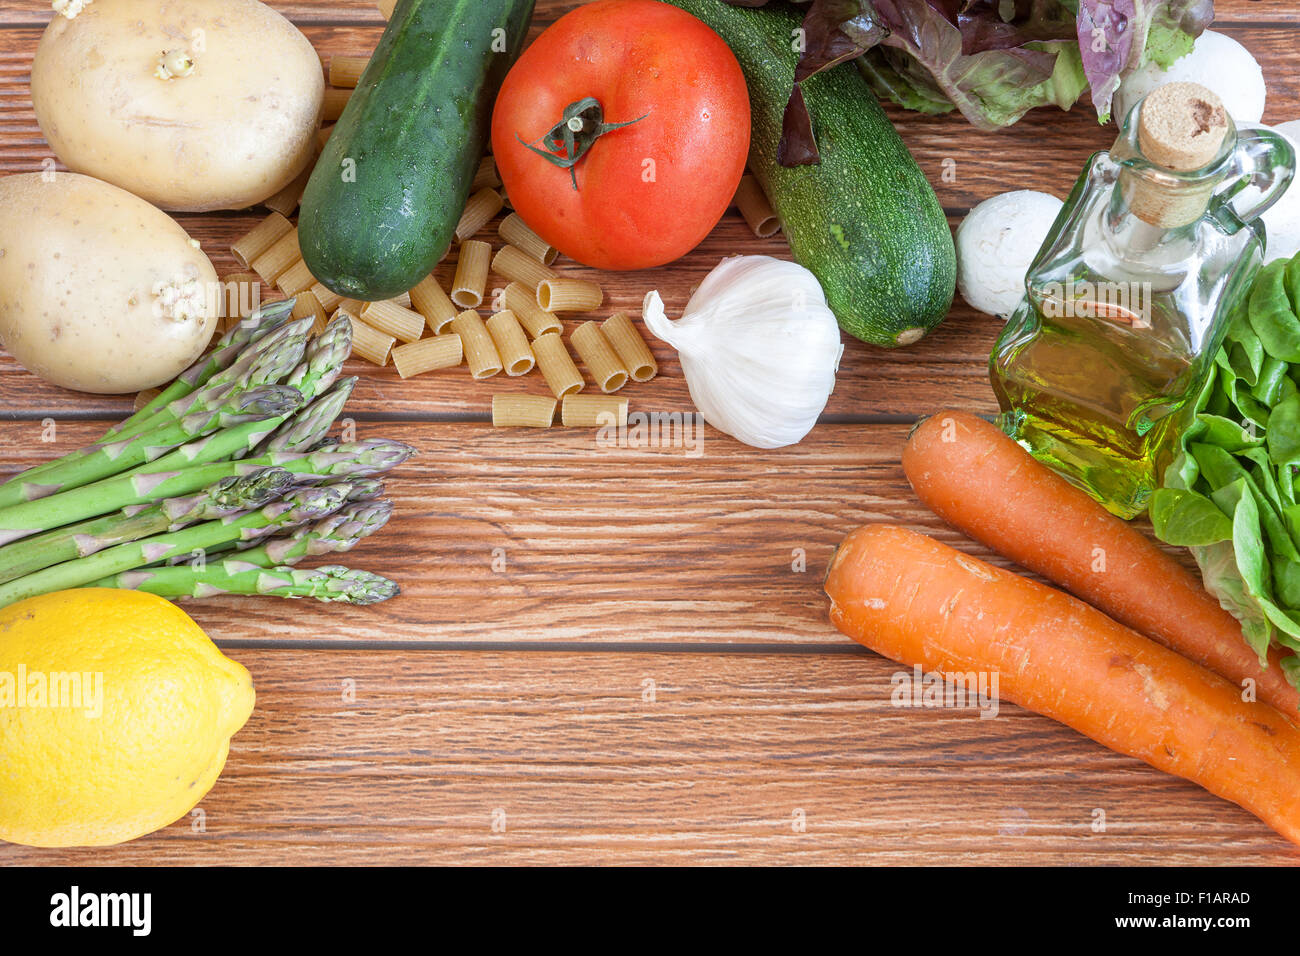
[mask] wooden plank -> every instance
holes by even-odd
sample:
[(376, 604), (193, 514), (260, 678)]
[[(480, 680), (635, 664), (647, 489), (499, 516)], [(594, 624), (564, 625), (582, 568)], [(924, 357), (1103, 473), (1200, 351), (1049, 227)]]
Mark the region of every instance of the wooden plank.
[[(254, 674), (259, 706), (235, 739), (224, 775), (202, 803), (204, 833), (190, 816), (153, 835), (116, 848), (56, 851), (0, 845), (0, 864), (112, 864), (683, 863), (1064, 864), (1294, 864), (1296, 850), (1250, 815), (1194, 786), (1109, 751), (1049, 720), (1004, 703), (991, 721), (972, 710), (896, 708), (889, 702), (896, 665), (874, 655), (447, 653), (231, 650)], [(344, 700), (344, 681), (355, 683), (355, 701)], [(1104, 811), (1105, 832), (1093, 832), (1097, 811)]]
[[(609, 448), (588, 431), (559, 429), (536, 433), (470, 424), (363, 423), (358, 425), (358, 437), (388, 436), (412, 443), (419, 453), (389, 477), (389, 490), (397, 511), (390, 525), (342, 561), (390, 576), (402, 585), (403, 595), (377, 606), (358, 608), (303, 602), (291, 607), (271, 599), (226, 597), (185, 605), (216, 637), (257, 641), (371, 641), (477, 645), (502, 642), (573, 643), (626, 647), (641, 644), (809, 644), (843, 646), (844, 640), (827, 622), (821, 581), (834, 547), (852, 527), (881, 520), (924, 530), (964, 550), (1007, 564), (946, 527), (916, 501), (898, 463), (908, 427), (823, 425), (795, 449), (760, 452), (707, 429), (696, 447), (664, 431), (660, 448)], [(89, 438), (95, 426), (74, 423), (55, 428), (56, 442), (42, 443), (39, 423), (0, 429), (0, 459), (8, 470), (48, 459)]]

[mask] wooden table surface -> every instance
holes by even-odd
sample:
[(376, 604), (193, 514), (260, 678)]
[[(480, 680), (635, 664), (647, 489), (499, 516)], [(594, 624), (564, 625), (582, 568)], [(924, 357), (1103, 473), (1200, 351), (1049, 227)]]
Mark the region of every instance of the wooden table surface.
[[(253, 672), (259, 701), (250, 722), (234, 739), (225, 773), (196, 813), (155, 834), (113, 849), (54, 852), (0, 845), (0, 864), (545, 863), (1290, 864), (1300, 853), (1245, 811), (1007, 703), (991, 721), (972, 711), (893, 708), (889, 690), (898, 665), (860, 649), (829, 626), (820, 581), (833, 546), (848, 529), (872, 521), (902, 522), (985, 558), (991, 555), (945, 527), (914, 500), (898, 462), (909, 423), (947, 403), (985, 414), (996, 410), (984, 365), (1000, 323), (957, 302), (942, 328), (914, 347), (888, 353), (850, 341), (824, 421), (797, 447), (760, 452), (707, 429), (701, 448), (602, 448), (587, 431), (493, 431), (489, 394), (528, 383), (436, 373), (408, 381), (354, 360), (348, 371), (363, 376), (348, 410), (360, 437), (393, 436), (420, 449), (390, 480), (396, 517), (350, 561), (400, 580), (402, 596), (369, 609), (232, 597), (185, 605), (215, 641)], [(1071, 113), (1038, 109), (1008, 132), (978, 133), (956, 115), (928, 117), (889, 110), (955, 225), (975, 202), (1007, 188), (1038, 188), (1064, 197), (1087, 156), (1115, 137), (1082, 105)], [(67, 453), (128, 413), (131, 399), (74, 394), (43, 384), (3, 355), (0, 368), (0, 460), (6, 473)], [(35, 123), (28, 87), (31, 57), (50, 10), (40, 0), (7, 0), (0, 12), (0, 174), (37, 170), (51, 153)], [(1262, 63), (1270, 85), (1266, 123), (1300, 118), (1300, 10), (1288, 0), (1219, 0), (1216, 28), (1242, 41)], [(705, 273), (731, 253), (789, 254), (782, 239), (756, 240), (732, 211), (694, 253), (667, 268), (601, 277), (609, 310), (638, 311), (644, 292), (658, 287), (674, 316)], [(271, 2), (298, 24), (323, 55), (369, 53), (383, 28), (380, 13), (366, 0)], [(228, 246), (259, 217), (254, 212), (178, 216), (224, 275), (237, 270)], [(662, 376), (628, 391), (634, 411), (691, 411), (683, 377), (672, 351), (655, 342)], [(576, 5), (539, 0), (533, 33)], [(564, 274), (590, 274), (562, 259)]]

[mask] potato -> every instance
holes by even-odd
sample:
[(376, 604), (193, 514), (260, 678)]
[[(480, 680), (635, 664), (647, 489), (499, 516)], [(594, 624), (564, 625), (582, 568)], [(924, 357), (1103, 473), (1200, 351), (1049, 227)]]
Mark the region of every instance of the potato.
[(256, 0), (96, 0), (71, 19), (55, 15), (41, 37), (32, 68), (31, 87), (37, 119), (52, 149), (70, 169), (116, 184), (163, 208), (182, 211), (247, 208), (284, 188), (313, 158), (324, 84), (320, 59), (306, 38), (285, 18)]
[(132, 392), (166, 383), (193, 362), (210, 342), (220, 309), (217, 276), (209, 260), (175, 221), (137, 196), (102, 181), (73, 173), (33, 174), (0, 177), (0, 341), (19, 362), (40, 377), (67, 388), (96, 393)]

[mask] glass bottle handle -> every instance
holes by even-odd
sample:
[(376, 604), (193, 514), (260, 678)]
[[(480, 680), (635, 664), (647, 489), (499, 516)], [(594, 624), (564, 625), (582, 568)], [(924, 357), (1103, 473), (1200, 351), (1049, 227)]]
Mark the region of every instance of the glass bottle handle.
[(1290, 143), (1285, 137), (1267, 129), (1238, 129), (1238, 146), (1234, 154), (1232, 171), (1228, 174), (1223, 187), (1216, 191), (1216, 204), (1227, 205), (1244, 223), (1257, 218), (1275, 203), (1292, 183), (1296, 170), (1296, 154)]

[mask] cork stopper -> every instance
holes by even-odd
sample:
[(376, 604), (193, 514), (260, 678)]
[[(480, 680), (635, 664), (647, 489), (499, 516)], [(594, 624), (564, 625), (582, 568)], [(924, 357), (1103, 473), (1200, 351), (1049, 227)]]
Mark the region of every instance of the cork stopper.
[[(1144, 157), (1152, 164), (1175, 173), (1185, 173), (1200, 169), (1211, 163), (1219, 153), (1229, 126), (1228, 116), (1219, 97), (1207, 88), (1192, 82), (1175, 82), (1160, 86), (1142, 101), (1137, 141)], [(1209, 180), (1202, 184), (1149, 175), (1134, 177), (1129, 198), (1130, 208), (1141, 220), (1165, 229), (1188, 225), (1203, 215), (1217, 181)]]
[(1160, 86), (1145, 98), (1140, 116), (1139, 145), (1145, 157), (1155, 164), (1174, 171), (1191, 171), (1205, 166), (1217, 155), (1227, 130), (1227, 115), (1219, 97), (1209, 89), (1191, 82), (1175, 82)]

